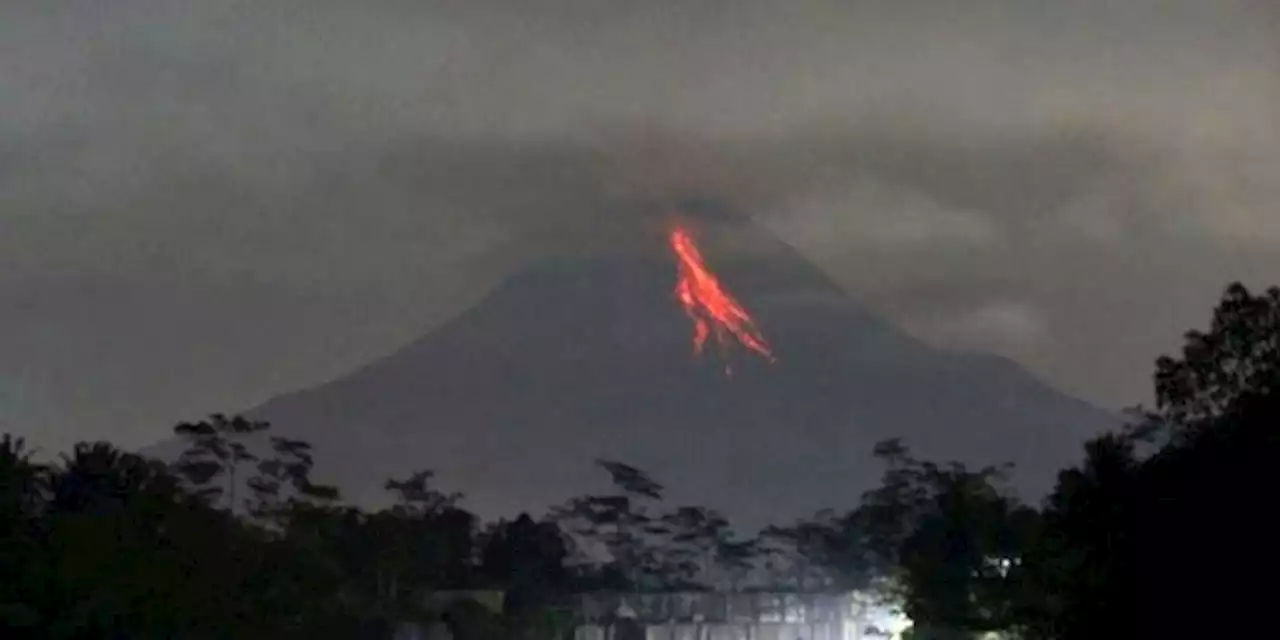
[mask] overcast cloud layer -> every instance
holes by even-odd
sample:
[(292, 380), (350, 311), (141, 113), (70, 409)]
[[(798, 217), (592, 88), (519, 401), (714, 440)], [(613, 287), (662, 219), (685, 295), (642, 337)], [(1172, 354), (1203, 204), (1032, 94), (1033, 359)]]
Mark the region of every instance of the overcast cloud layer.
[(155, 440), (175, 420), (246, 407), (277, 393), (328, 379), (410, 340), (476, 298), (501, 274), (535, 254), (601, 248), (591, 237), (626, 238), (624, 221), (664, 197), (692, 195), (738, 205), (790, 241), (871, 307), (932, 343), (1008, 354), (1068, 392), (1111, 408), (1146, 399), (1151, 359), (1199, 325), (1226, 281), (1274, 282), (1280, 266), (1280, 9), (1267, 0), (939, 2), (801, 1), (676, 2), (288, 1), (91, 1), (48, 3), (0, 0), (0, 425), (50, 448), (100, 436), (135, 445)]

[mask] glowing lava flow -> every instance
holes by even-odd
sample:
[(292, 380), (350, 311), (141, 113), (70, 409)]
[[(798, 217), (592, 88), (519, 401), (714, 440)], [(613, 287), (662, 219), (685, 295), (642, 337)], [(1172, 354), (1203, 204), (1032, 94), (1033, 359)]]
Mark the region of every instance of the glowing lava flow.
[(700, 354), (709, 336), (714, 336), (722, 351), (728, 348), (730, 338), (736, 339), (739, 344), (772, 362), (774, 358), (770, 347), (745, 309), (723, 288), (714, 274), (706, 267), (701, 254), (689, 232), (677, 226), (669, 235), (670, 245), (678, 260), (678, 281), (674, 292), (694, 326), (694, 352)]

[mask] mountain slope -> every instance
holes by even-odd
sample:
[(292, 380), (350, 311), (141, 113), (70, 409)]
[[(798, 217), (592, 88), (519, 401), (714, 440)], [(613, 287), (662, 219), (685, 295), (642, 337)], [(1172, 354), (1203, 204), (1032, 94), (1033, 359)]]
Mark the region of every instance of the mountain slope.
[(604, 485), (591, 460), (613, 456), (644, 468), (670, 487), (672, 499), (715, 505), (746, 525), (780, 520), (828, 506), (851, 506), (882, 472), (869, 455), (874, 442), (899, 435), (921, 456), (979, 463), (1017, 462), (1016, 484), (1028, 494), (1047, 490), (1057, 469), (1077, 459), (1083, 438), (1115, 423), (1115, 417), (1052, 390), (1006, 359), (941, 351), (923, 345), (873, 317), (780, 242), (755, 234), (756, 249), (712, 264), (755, 317), (776, 352), (776, 364), (731, 352), (734, 374), (727, 377), (714, 349), (696, 359), (690, 345), (691, 325), (672, 296), (675, 267), (656, 251), (654, 258), (595, 258), (541, 263), (509, 279), (469, 311), (393, 355), (334, 382), (274, 399), (250, 413), (274, 423), (277, 431), (311, 440), (317, 447), (320, 479), (338, 482), (354, 500), (375, 501), (383, 478), (421, 467), (437, 469), (441, 486), (466, 492), (469, 506), (488, 516), (541, 508)]

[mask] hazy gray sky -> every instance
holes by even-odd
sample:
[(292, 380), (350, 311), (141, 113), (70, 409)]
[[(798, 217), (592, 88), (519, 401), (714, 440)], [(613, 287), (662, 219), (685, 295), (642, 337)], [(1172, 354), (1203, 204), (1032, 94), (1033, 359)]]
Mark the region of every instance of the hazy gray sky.
[(137, 0), (42, 2), (0, 0), (0, 426), (50, 448), (99, 436), (134, 445), (156, 440), (173, 421), (252, 405), (277, 393), (329, 379), (408, 341), (463, 306), (532, 251), (573, 249), (584, 234), (663, 196), (695, 194), (740, 206), (789, 240), (872, 308), (932, 343), (1008, 354), (1065, 391), (1109, 407), (1146, 399), (1152, 359), (1200, 324), (1226, 281), (1273, 282), (1280, 266), (1280, 6), (1270, 0), (984, 1), (536, 1)]

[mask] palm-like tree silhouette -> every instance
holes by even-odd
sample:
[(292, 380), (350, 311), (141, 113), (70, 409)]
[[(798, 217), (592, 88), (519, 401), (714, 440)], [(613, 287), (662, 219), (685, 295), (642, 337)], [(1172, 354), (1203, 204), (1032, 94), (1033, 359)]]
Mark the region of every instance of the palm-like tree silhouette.
[(13, 523), (18, 519), (37, 515), (43, 503), (43, 494), (47, 477), (47, 468), (32, 461), (31, 454), (22, 438), (15, 438), (5, 433), (0, 439), (0, 522)]
[(59, 513), (104, 513), (117, 511), (134, 502), (157, 499), (171, 504), (181, 499), (182, 493), (176, 479), (165, 471), (163, 465), (137, 455), (123, 452), (106, 442), (78, 443), (70, 454), (63, 454), (61, 468), (49, 477), (50, 508)]

